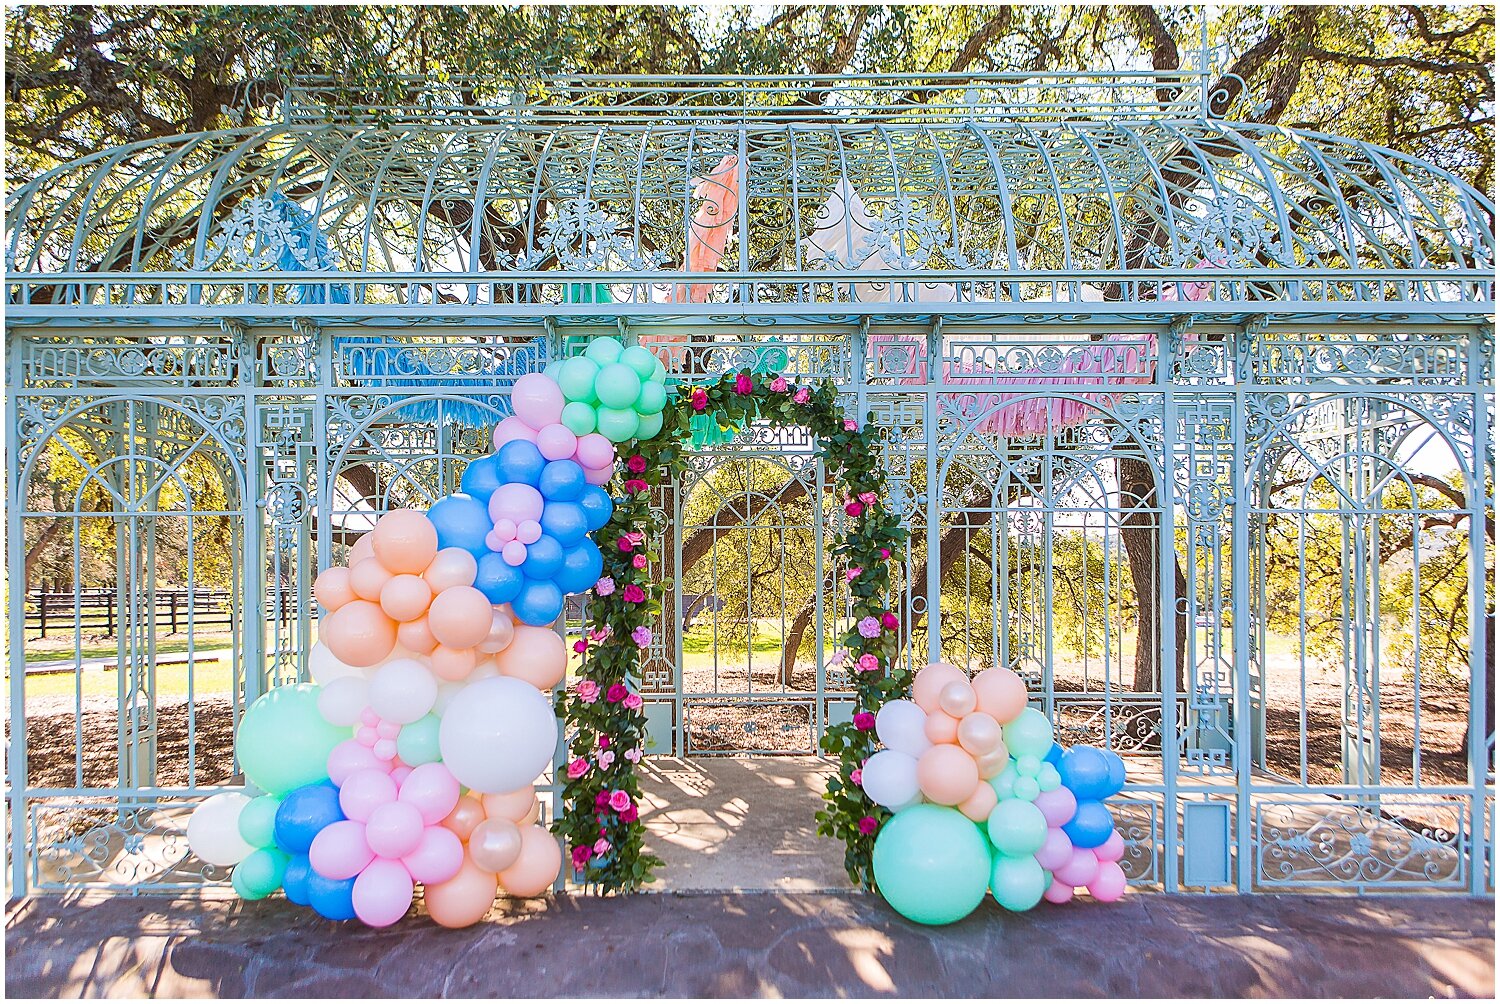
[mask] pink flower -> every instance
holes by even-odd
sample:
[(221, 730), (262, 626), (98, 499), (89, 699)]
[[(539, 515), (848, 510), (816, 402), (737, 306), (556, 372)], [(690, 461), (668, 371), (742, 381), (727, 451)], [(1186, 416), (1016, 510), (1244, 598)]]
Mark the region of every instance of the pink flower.
[(610, 577), (606, 576), (599, 579), (594, 588), (597, 595), (603, 597), (611, 596), (615, 590), (615, 581)]
[(593, 852), (597, 855), (602, 855), (608, 852), (612, 846), (608, 840), (602, 837), (597, 840), (593, 846)]
[(702, 388), (696, 388), (692, 391), (691, 398), (691, 405), (694, 411), (701, 412), (705, 410), (708, 402), (707, 391)]
[(851, 517), (857, 517), (861, 515), (864, 509), (863, 504), (856, 500), (852, 500), (844, 506), (845, 513)]
[(632, 807), (633, 803), (628, 793), (621, 789), (617, 789), (611, 792), (609, 802), (610, 808), (618, 813), (623, 812)]
[(632, 540), (630, 535), (626, 535), (618, 538), (617, 543), (618, 550), (628, 553), (632, 551), (636, 542)]
[(868, 505), (874, 505), (877, 500), (877, 495), (873, 492), (863, 492), (857, 496), (861, 501)]
[(615, 754), (611, 751), (606, 750), (599, 754), (597, 762), (601, 770), (609, 768), (613, 763), (615, 759)]
[(647, 567), (649, 563), (648, 558), (643, 554), (638, 554), (633, 557), (632, 562), (633, 567), (639, 569), (643, 569)]
[(635, 693), (631, 693), (621, 702), (623, 707), (630, 710), (634, 710), (639, 709), (642, 705), (643, 701), (640, 695)]
[(866, 653), (861, 655), (858, 661), (858, 667), (861, 672), (872, 672), (879, 669), (879, 662), (878, 657), (870, 653)]
[(602, 809), (607, 807), (609, 795), (607, 791), (602, 790), (595, 795), (594, 804), (596, 809)]
[(639, 814), (638, 807), (632, 804), (626, 809), (619, 813), (619, 819), (624, 822), (628, 823), (633, 822), (638, 818)]
[(574, 642), (573, 648), (576, 653), (583, 654), (587, 651), (587, 641), (583, 639), (580, 639)]
[(591, 849), (587, 846), (575, 846), (571, 852), (572, 861), (575, 870), (582, 870), (587, 864), (592, 854)]
[(568, 764), (567, 769), (567, 774), (569, 779), (576, 780), (582, 777), (589, 769), (589, 762), (584, 758), (580, 757), (575, 759)]
[(596, 642), (602, 641), (610, 636), (611, 632), (611, 628), (607, 625), (601, 628), (594, 629), (589, 632), (589, 640)]
[(838, 649), (832, 655), (829, 660), (829, 666), (841, 666), (850, 653), (845, 649)]
[(868, 616), (859, 621), (858, 626), (858, 631), (861, 636), (868, 639), (872, 639), (878, 637), (882, 630), (880, 621), (872, 616)]
[(626, 585), (622, 592), (622, 598), (629, 603), (640, 603), (644, 601), (646, 597), (645, 593), (639, 585), (632, 583)]
[(799, 404), (805, 404), (809, 401), (811, 392), (809, 388), (800, 386), (793, 396), (794, 403)]
[(850, 782), (857, 786), (862, 784), (862, 769), (856, 768), (850, 773)]
[(854, 567), (847, 569), (845, 573), (847, 582), (852, 582), (862, 574), (863, 569), (859, 567)]
[(888, 548), (881, 547), (880, 552), (882, 560), (888, 560), (890, 557), (890, 552)]
[[(639, 747), (628, 751), (624, 754), (625, 758), (633, 764), (638, 764), (642, 758), (643, 754)], [(634, 697), (638, 695), (631, 695)]]
[(753, 379), (746, 373), (741, 373), (736, 376), (734, 383), (734, 390), (736, 394), (745, 395), (752, 393), (754, 386)]
[(623, 699), (628, 692), (627, 688), (622, 684), (616, 683), (610, 686), (606, 694), (606, 700), (610, 703), (617, 703)]
[(647, 460), (640, 454), (638, 453), (631, 456), (627, 461), (626, 465), (629, 471), (636, 473), (643, 473), (647, 468)]
[(638, 647), (644, 648), (651, 644), (653, 637), (653, 633), (649, 627), (643, 625), (634, 629), (631, 634), (632, 640), (636, 643)]
[(853, 723), (858, 731), (869, 731), (875, 727), (875, 714), (868, 712), (859, 712), (853, 716)]
[(783, 376), (777, 376), (769, 383), (769, 389), (775, 393), (785, 393), (788, 388), (788, 384), (786, 380)]
[(598, 749), (608, 749), (610, 746), (610, 739), (604, 735), (599, 735), (597, 742)]
[(878, 826), (877, 821), (872, 816), (865, 816), (859, 820), (858, 826), (861, 833), (867, 835), (874, 833)]
[(899, 620), (892, 612), (888, 611), (882, 614), (881, 621), (883, 627), (888, 630), (895, 631), (899, 626)]
[(646, 481), (639, 479), (627, 479), (624, 484), (624, 490), (631, 494), (644, 492), (648, 490), (649, 486)]
[(575, 684), (575, 692), (580, 700), (586, 704), (593, 704), (598, 698), (600, 690), (598, 683), (584, 679)]
[(846, 419), (843, 424), (844, 430), (847, 431), (857, 431), (858, 427), (855, 421)]

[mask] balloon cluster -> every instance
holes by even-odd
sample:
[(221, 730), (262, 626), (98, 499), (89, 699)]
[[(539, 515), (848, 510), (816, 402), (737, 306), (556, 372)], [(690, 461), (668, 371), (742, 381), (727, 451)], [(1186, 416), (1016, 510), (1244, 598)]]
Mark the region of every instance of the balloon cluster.
[(916, 674), (912, 700), (889, 701), (877, 712), (875, 728), (884, 747), (863, 764), (858, 782), (871, 799), (895, 813), (879, 831), (872, 855), (877, 887), (895, 910), (920, 923), (943, 924), (961, 919), (979, 905), (988, 889), (1001, 906), (1014, 911), (1026, 911), (1041, 902), (1066, 903), (1078, 887), (1086, 887), (1094, 898), (1109, 903), (1122, 896), (1127, 881), (1119, 864), (1126, 848), (1103, 801), (1123, 789), (1124, 763), (1116, 754), (1081, 745), (1065, 751), (1054, 740), (1052, 723), (1038, 710), (1028, 707), (1025, 683), (1010, 669), (988, 668), (972, 678), (952, 665), (933, 663)]
[[(509, 605), (518, 621), (531, 626), (551, 625), (562, 612), (565, 595), (591, 589), (603, 572), (602, 554), (588, 535), (606, 524), (614, 510), (611, 498), (600, 486), (611, 478), (615, 461), (615, 443), (589, 426), (564, 423), (568, 406), (563, 391), (551, 376), (533, 373), (519, 378), (512, 391), (513, 414), (496, 425), (493, 438), (496, 452), (472, 461), (464, 471), (459, 492), (438, 501), (427, 513), (442, 547), (467, 551), (477, 562), (474, 585), (490, 604)], [(584, 356), (576, 360), (598, 368)]]
[(259, 900), (281, 887), (289, 900), (335, 920), (359, 919), (375, 927), (393, 923), (407, 912), (420, 882), (429, 914), (441, 925), (462, 927), (484, 917), (501, 887), (514, 896), (538, 896), (554, 883), (563, 861), (558, 843), (542, 826), (533, 780), (552, 763), (558, 740), (557, 720), (547, 693), (563, 679), (567, 660), (564, 640), (554, 631), (518, 622), (510, 609), (475, 587), (481, 563), (465, 548), (443, 547), (439, 530), (425, 514), (411, 510), (387, 512), (350, 550), (350, 566), (323, 570), (313, 588), (326, 610), (308, 661), (313, 682), (275, 688), (256, 700), (242, 716), (234, 744), (245, 777), (265, 795), (218, 794), (201, 805), (188, 822), (188, 845), (205, 862), (233, 867), (232, 883), (242, 898)]
[(616, 338), (605, 336), (591, 339), (583, 355), (552, 363), (545, 372), (560, 388), (567, 402), (561, 410), (560, 422), (578, 436), (597, 432), (614, 444), (637, 438), (649, 439), (661, 429), (667, 400), (665, 366), (650, 350), (639, 346), (624, 347)]

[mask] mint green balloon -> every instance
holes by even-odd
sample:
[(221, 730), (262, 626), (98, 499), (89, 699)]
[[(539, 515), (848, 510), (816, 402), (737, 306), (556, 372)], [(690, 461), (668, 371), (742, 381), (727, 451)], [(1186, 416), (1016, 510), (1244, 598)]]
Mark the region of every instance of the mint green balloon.
[(655, 436), (661, 430), (663, 423), (663, 415), (660, 411), (647, 415), (640, 415), (638, 420), (637, 439), (649, 439)]
[(956, 809), (921, 803), (897, 812), (879, 831), (872, 854), (873, 873), (880, 892), (895, 911), (916, 922), (931, 925), (949, 924), (966, 916), (982, 902), (991, 874), (991, 851), (982, 830)]
[(1043, 761), (1035, 755), (1029, 753), (1017, 757), (1015, 766), (1018, 773), (1025, 777), (1038, 778)]
[(542, 373), (554, 382), (557, 382), (558, 373), (563, 365), (564, 360), (553, 360), (547, 364)]
[(1047, 838), (1048, 824), (1043, 812), (1029, 801), (1018, 798), (1009, 798), (999, 802), (989, 815), (986, 826), (990, 840), (1001, 854), (1016, 856), (1029, 856), (1041, 849)]
[(631, 346), (624, 349), (618, 361), (634, 370), (643, 382), (651, 380), (659, 360), (651, 351), (641, 346)]
[(439, 748), (439, 737), (440, 717), (430, 713), (415, 722), (402, 726), (397, 739), (397, 753), (401, 760), (412, 766), (434, 762), (441, 759)]
[(575, 401), (565, 405), (561, 413), (560, 422), (577, 436), (583, 436), (594, 432), (597, 425), (597, 417), (595, 409), (591, 404)]
[(265, 792), (281, 797), (295, 788), (321, 781), (328, 776), (326, 767), (329, 754), (339, 742), (351, 738), (352, 729), (330, 725), (318, 711), (317, 702), (321, 688), (311, 682), (275, 688), (258, 698), (243, 715), (235, 741), (235, 752), (247, 779)]
[(1044, 762), (1036, 777), (1040, 792), (1055, 790), (1061, 783), (1060, 775), (1055, 766)]
[(281, 886), (290, 857), (278, 848), (261, 848), (254, 851), (235, 866), (231, 876), (232, 885), (240, 897), (247, 900), (257, 900), (265, 898)]
[(618, 339), (612, 336), (603, 336), (590, 339), (585, 355), (601, 367), (616, 363), (623, 353), (624, 347)]
[(621, 443), (637, 437), (639, 427), (639, 417), (634, 410), (600, 407), (597, 412), (598, 432), (614, 443)]
[(1035, 778), (1022, 776), (1017, 778), (1013, 790), (1013, 798), (1032, 803), (1039, 795), (1041, 791), (1040, 785)]
[(998, 775), (988, 781), (1000, 801), (1014, 797), (1014, 787), (1019, 775), (1015, 768), (1013, 760), (1010, 765)]
[(628, 366), (620, 363), (613, 363), (602, 368), (595, 382), (596, 393), (602, 406), (617, 409), (632, 409), (641, 392), (641, 380), (634, 370)]
[(642, 384), (638, 395), (634, 403), (634, 409), (642, 415), (658, 414), (664, 410), (667, 400), (665, 388), (660, 384), (648, 381)]
[(665, 365), (658, 356), (656, 361), (650, 378), (652, 381), (665, 384), (667, 373)]
[(997, 902), (1006, 909), (1016, 912), (1026, 911), (1036, 906), (1052, 883), (1052, 876), (1031, 856), (1020, 857), (1001, 854), (995, 856), (989, 879), (991, 892)]
[(1046, 716), (1036, 708), (1028, 707), (1018, 716), (1003, 727), (1004, 742), (1011, 755), (1018, 759), (1029, 754), (1041, 759), (1050, 751), (1053, 741), (1053, 726)]
[(280, 805), (280, 799), (270, 795), (264, 795), (253, 799), (245, 806), (239, 817), (238, 826), (241, 837), (254, 848), (272, 847), (275, 843), (274, 834), (275, 814)]
[(568, 401), (592, 404), (596, 402), (594, 386), (600, 367), (591, 359), (584, 357), (573, 357), (560, 362), (554, 378)]

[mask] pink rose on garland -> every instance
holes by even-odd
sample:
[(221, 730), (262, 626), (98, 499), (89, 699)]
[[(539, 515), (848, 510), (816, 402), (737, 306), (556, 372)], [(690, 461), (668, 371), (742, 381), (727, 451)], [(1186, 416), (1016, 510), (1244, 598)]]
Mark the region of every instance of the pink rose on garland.
[(881, 621), (884, 628), (893, 631), (899, 627), (899, 620), (892, 612), (888, 611), (882, 614)]
[(769, 389), (775, 393), (785, 393), (788, 388), (787, 380), (782, 376), (777, 376), (769, 383)]
[[(639, 748), (629, 750), (625, 754), (625, 758), (633, 764), (638, 764), (642, 758), (643, 754)], [(632, 695), (633, 698), (638, 695)]]
[(615, 759), (615, 754), (611, 751), (606, 750), (600, 753), (598, 757), (598, 765), (601, 770), (609, 768), (613, 763)]
[(622, 592), (622, 597), (626, 602), (636, 604), (643, 602), (646, 597), (645, 593), (639, 585), (632, 583), (625, 586)]
[(855, 768), (850, 774), (850, 782), (857, 786), (862, 784), (862, 770), (859, 768)]
[(858, 427), (854, 421), (846, 419), (843, 424), (845, 431), (857, 431)]
[(597, 743), (598, 748), (603, 749), (608, 749), (610, 746), (610, 742), (609, 737), (601, 734), (598, 738)]
[(878, 826), (877, 821), (872, 816), (866, 816), (859, 819), (858, 828), (862, 834), (867, 835), (874, 833)]
[(640, 695), (636, 693), (630, 693), (622, 702), (622, 706), (630, 710), (634, 710), (639, 709), (642, 705), (643, 701)]
[(879, 669), (879, 662), (878, 657), (870, 653), (865, 653), (858, 659), (858, 669), (863, 672), (871, 672)]
[(610, 808), (619, 813), (623, 812), (632, 807), (632, 802), (628, 793), (622, 789), (617, 789), (611, 792), (609, 802)]
[(643, 473), (647, 468), (647, 460), (640, 454), (638, 453), (631, 456), (627, 461), (627, 466), (628, 470), (634, 473)]
[(845, 649), (838, 649), (832, 655), (829, 660), (829, 666), (841, 666), (850, 653)]
[(872, 639), (878, 637), (881, 632), (881, 625), (879, 620), (872, 616), (869, 616), (862, 619), (858, 624), (858, 631), (861, 636), (868, 639)]
[(845, 573), (847, 582), (852, 582), (862, 574), (863, 569), (859, 567), (852, 567), (854, 568), (847, 569)]
[(610, 703), (618, 703), (625, 697), (628, 692), (626, 687), (622, 684), (616, 683), (610, 686), (606, 694), (606, 701)]
[(638, 807), (633, 804), (626, 809), (619, 812), (619, 818), (622, 822), (629, 823), (636, 821), (639, 815)]
[(643, 569), (647, 567), (649, 563), (648, 558), (642, 554), (638, 554), (633, 557), (632, 562), (633, 567), (639, 569)]
[(646, 481), (639, 479), (627, 479), (624, 484), (624, 490), (631, 494), (644, 492), (648, 490), (649, 486)]
[(578, 682), (575, 686), (575, 692), (580, 700), (586, 704), (591, 704), (597, 700), (599, 695), (600, 689), (597, 683), (591, 680), (584, 679)]
[(582, 870), (587, 864), (592, 855), (591, 849), (587, 846), (575, 846), (571, 852), (571, 856), (573, 864), (575, 870)]
[(794, 403), (801, 405), (809, 402), (811, 392), (809, 388), (800, 386), (793, 396)]
[(574, 642), (573, 648), (576, 653), (581, 654), (585, 654), (587, 649), (587, 641), (583, 639), (580, 639)]
[(653, 633), (649, 627), (643, 625), (634, 629), (631, 635), (632, 639), (640, 648), (644, 648), (650, 645), (653, 639)]
[(881, 547), (880, 552), (882, 560), (888, 560), (890, 557), (890, 552), (888, 548)]
[(593, 846), (593, 852), (597, 855), (602, 855), (608, 852), (612, 846), (608, 840), (601, 837)]
[(692, 391), (691, 398), (691, 405), (694, 411), (701, 412), (705, 410), (708, 402), (707, 391), (702, 388), (696, 388)]
[(567, 774), (570, 779), (577, 780), (586, 774), (589, 768), (589, 764), (587, 760), (581, 757), (575, 759), (568, 764), (567, 769)]
[(864, 509), (863, 504), (856, 500), (852, 500), (844, 506), (845, 513), (851, 517), (857, 517), (861, 515)]
[(875, 727), (875, 715), (870, 712), (858, 712), (853, 717), (853, 723), (858, 731), (869, 731)]
[(617, 538), (617, 547), (619, 551), (628, 553), (632, 551), (636, 542), (632, 540), (630, 535), (625, 535)]
[(753, 392), (754, 386), (753, 380), (748, 373), (741, 373), (736, 376), (734, 383), (734, 390), (736, 394), (743, 395), (747, 395)]
[(599, 579), (594, 588), (597, 595), (603, 597), (611, 596), (615, 590), (615, 581), (610, 577), (606, 576)]
[(877, 495), (873, 492), (862, 492), (857, 496), (859, 499), (868, 505), (874, 505), (877, 500)]

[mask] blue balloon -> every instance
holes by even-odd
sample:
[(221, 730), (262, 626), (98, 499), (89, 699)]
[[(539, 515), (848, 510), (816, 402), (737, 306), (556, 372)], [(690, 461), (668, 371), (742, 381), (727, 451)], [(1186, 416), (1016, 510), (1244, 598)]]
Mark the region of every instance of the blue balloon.
[(291, 857), (283, 877), (283, 889), (288, 900), (293, 903), (302, 906), (310, 906), (310, 893), (309, 880), (312, 873), (308, 856), (303, 853)]
[(523, 440), (514, 440), (501, 447), (495, 455), (501, 483), (523, 483), (536, 487), (547, 463), (536, 444)]
[(550, 501), (573, 501), (580, 496), (587, 484), (583, 467), (575, 461), (564, 459), (547, 463), (540, 476), (538, 483), (539, 492)]
[(516, 617), (524, 623), (533, 626), (550, 626), (562, 612), (564, 599), (562, 592), (554, 581), (527, 578), (517, 597), (512, 602), (512, 609)]
[(285, 796), (276, 811), (274, 825), (274, 835), (277, 845), (289, 854), (307, 855), (315, 835), (326, 827), (345, 818), (340, 806), (338, 789), (330, 783), (321, 782), (296, 788)]
[(472, 460), (467, 466), (461, 478), (460, 485), (461, 491), (485, 502), (501, 484), (500, 473), (497, 460), (495, 455), (488, 455)]
[(587, 528), (589, 532), (597, 531), (607, 524), (613, 512), (614, 504), (608, 493), (599, 486), (587, 485), (576, 501), (585, 513)]
[(1102, 802), (1093, 800), (1079, 802), (1077, 810), (1071, 820), (1062, 828), (1075, 847), (1089, 849), (1099, 847), (1106, 842), (1114, 828), (1114, 822), (1111, 814)]
[(602, 555), (598, 547), (592, 540), (585, 539), (580, 543), (564, 552), (562, 568), (557, 572), (555, 580), (562, 592), (570, 594), (584, 592), (592, 588), (604, 572)]
[(563, 546), (553, 537), (543, 534), (537, 541), (526, 546), (527, 557), (520, 567), (527, 580), (552, 580), (563, 565)]
[(1054, 741), (1049, 751), (1043, 759), (1044, 762), (1050, 763), (1055, 767), (1059, 766), (1066, 750), (1060, 744)]
[(1108, 762), (1108, 790), (1107, 795), (1116, 795), (1122, 791), (1126, 780), (1126, 769), (1122, 758), (1116, 753), (1112, 751), (1105, 751), (1104, 755)]
[(544, 508), (540, 523), (544, 534), (553, 538), (566, 549), (571, 547), (583, 540), (588, 531), (587, 518), (581, 506), (575, 502), (554, 501), (547, 504)]
[(439, 548), (458, 547), (468, 551), (478, 559), (490, 551), (485, 542), (486, 537), (493, 528), (486, 503), (468, 494), (458, 493), (440, 500), (429, 509), (427, 514), (437, 531)]
[(519, 567), (509, 565), (499, 553), (490, 551), (478, 559), (478, 568), (474, 585), (494, 605), (511, 602), (522, 588), (524, 577)]
[(1109, 762), (1102, 751), (1091, 746), (1079, 745), (1068, 750), (1057, 767), (1063, 784), (1070, 789), (1079, 802), (1101, 800), (1109, 796)]
[(354, 919), (356, 915), (353, 904), (352, 897), (355, 879), (338, 880), (328, 879), (310, 868), (307, 883), (308, 904), (319, 914), (329, 920), (344, 921)]

